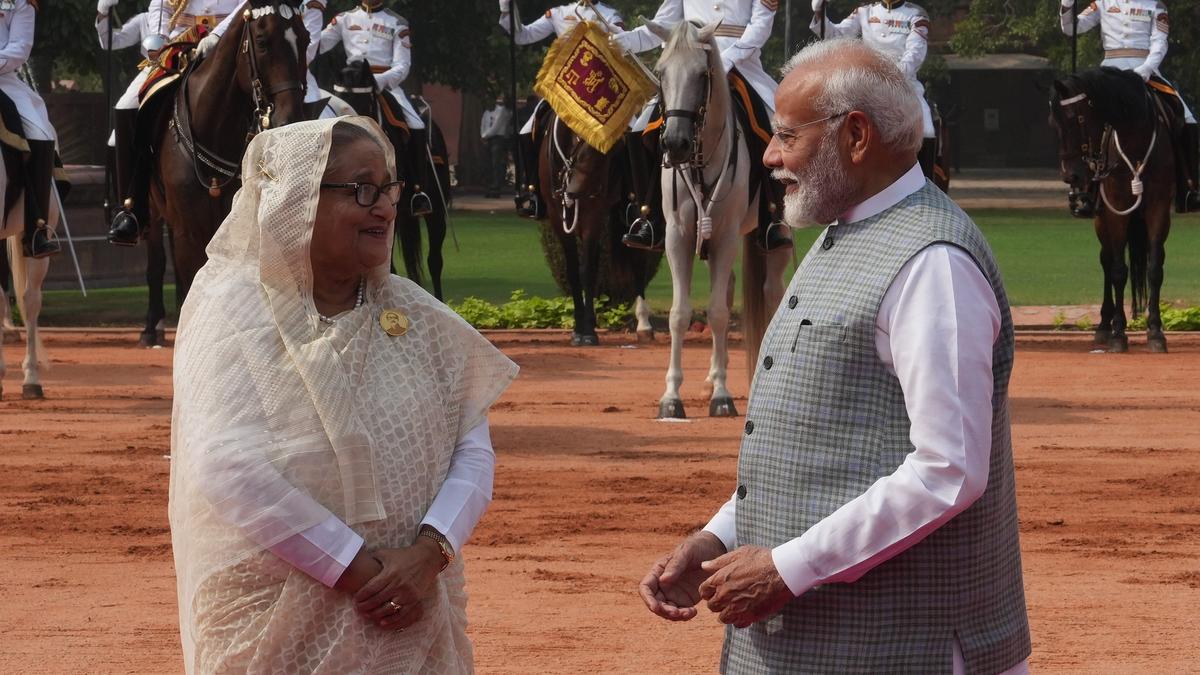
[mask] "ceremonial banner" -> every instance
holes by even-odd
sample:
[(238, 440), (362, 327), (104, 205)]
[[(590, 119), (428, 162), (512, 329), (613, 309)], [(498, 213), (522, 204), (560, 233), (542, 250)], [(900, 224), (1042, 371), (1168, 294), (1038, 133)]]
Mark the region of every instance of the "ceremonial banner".
[(552, 44), (539, 71), (534, 88), (569, 127), (586, 142), (602, 152), (608, 152), (627, 129), (630, 121), (655, 91), (655, 86), (638, 65), (629, 61), (629, 57), (610, 46), (608, 33), (595, 24), (581, 20), (575, 28)]

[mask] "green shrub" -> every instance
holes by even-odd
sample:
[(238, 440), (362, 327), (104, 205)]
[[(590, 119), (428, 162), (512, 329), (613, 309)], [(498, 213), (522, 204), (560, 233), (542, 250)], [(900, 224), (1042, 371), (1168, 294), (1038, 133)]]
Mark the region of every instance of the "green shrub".
[[(503, 329), (574, 328), (574, 312), (572, 299), (565, 297), (552, 298), (530, 297), (521, 288), (512, 292), (509, 301), (498, 306), (476, 297), (468, 297), (460, 303), (450, 303), (450, 307), (474, 327), (482, 329)], [(631, 316), (631, 311), (628, 303), (610, 304), (607, 297), (601, 295), (597, 300), (597, 323), (600, 328), (619, 329), (625, 327)]]
[[(1169, 331), (1189, 331), (1200, 330), (1200, 307), (1173, 308), (1164, 303), (1159, 306), (1164, 330)], [(1128, 322), (1128, 330), (1145, 330), (1147, 326), (1147, 320), (1144, 315)]]

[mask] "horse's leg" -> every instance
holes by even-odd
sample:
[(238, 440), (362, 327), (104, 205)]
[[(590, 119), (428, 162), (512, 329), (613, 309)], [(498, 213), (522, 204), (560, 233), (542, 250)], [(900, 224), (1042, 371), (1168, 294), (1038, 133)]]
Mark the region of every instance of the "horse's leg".
[[(7, 327), (0, 330), (0, 400), (3, 400), (3, 382), (6, 375), (6, 363), (4, 354), (3, 345), (7, 337)], [(12, 250), (14, 257), (21, 254), (19, 248), (10, 244), (16, 239), (9, 238), (7, 239), (0, 239), (0, 258), (4, 258), (7, 263), (6, 251)], [(10, 320), (7, 292), (5, 291), (3, 301), (3, 323), (6, 327)], [(0, 219), (0, 228), (4, 223)]]
[(147, 257), (146, 281), (148, 288), (149, 299), (146, 323), (139, 339), (139, 345), (143, 347), (161, 346), (158, 335), (166, 314), (163, 289), (166, 267), (166, 254), (164, 245), (161, 221), (153, 217), (146, 235)]
[[(1111, 291), (1110, 324), (1110, 333), (1108, 338), (1107, 351), (1114, 353), (1122, 353), (1128, 350), (1128, 338), (1126, 332), (1126, 316), (1124, 306), (1124, 290), (1128, 279), (1129, 271), (1125, 258), (1128, 218), (1105, 213), (1097, 218), (1097, 229), (1101, 239), (1101, 254), (1106, 280), (1109, 288), (1106, 292), (1106, 305)], [(1107, 221), (1105, 227), (1100, 227), (1101, 221)]]
[(1164, 201), (1167, 206), (1147, 211), (1148, 246), (1147, 275), (1148, 279), (1147, 316), (1147, 343), (1150, 351), (1156, 353), (1167, 353), (1167, 346), (1162, 327), (1161, 311), (1159, 306), (1161, 290), (1164, 276), (1165, 244), (1170, 225), (1169, 199)]
[(739, 237), (736, 228), (728, 226), (719, 231), (720, 240), (714, 239), (710, 241), (710, 255), (708, 263), (710, 270), (710, 286), (711, 292), (708, 310), (708, 322), (712, 337), (712, 349), (709, 372), (706, 380), (712, 388), (708, 415), (716, 417), (732, 417), (738, 414), (732, 397), (726, 386), (729, 360), (728, 349), (728, 328), (730, 319), (733, 287), (734, 283), (733, 268)]
[(432, 283), (434, 296), (439, 300), (444, 300), (442, 285), (442, 273), (444, 266), (444, 260), (442, 250), (447, 231), (447, 213), (439, 200), (434, 203), (434, 212), (425, 217), (429, 240), (427, 262), (428, 270)]
[(25, 277), (24, 287), (21, 291), (23, 297), (22, 306), (23, 314), (22, 318), (26, 329), (26, 356), (23, 364), (24, 376), (22, 395), (24, 399), (43, 399), (44, 394), (40, 379), (40, 366), (45, 363), (45, 355), (40, 352), (42, 347), (38, 331), (38, 323), (43, 302), (42, 285), (47, 274), (50, 262), (49, 258), (32, 259), (28, 258), (23, 260)]
[(637, 250), (631, 257), (631, 263), (634, 269), (634, 279), (636, 295), (634, 310), (636, 321), (636, 335), (639, 343), (652, 343), (654, 339), (654, 332), (651, 323), (651, 310), (645, 296), (650, 272), (648, 259), (649, 255)]
[(685, 230), (674, 223), (676, 216), (668, 216), (666, 240), (666, 253), (672, 277), (672, 303), (669, 319), (671, 338), (671, 350), (669, 366), (666, 376), (666, 389), (660, 400), (658, 418), (683, 418), (687, 417), (678, 391), (683, 381), (682, 360), (683, 341), (692, 317), (692, 309), (690, 301), (690, 288), (695, 252), (695, 233)]
[(578, 248), (582, 245), (581, 240), (574, 236), (561, 234), (561, 227), (552, 218), (552, 226), (556, 227), (556, 232), (563, 249), (565, 270), (572, 297), (574, 324), (571, 340), (571, 346), (580, 346), (584, 344), (581, 329), (586, 329), (584, 292), (582, 284), (580, 256)]
[[(595, 297), (597, 293), (598, 281), (598, 270), (601, 246), (598, 237), (602, 222), (587, 230), (585, 235), (576, 239), (580, 248), (580, 280), (583, 299), (582, 312), (577, 312), (576, 334), (580, 336), (580, 346), (594, 346), (599, 344), (596, 328)], [(576, 209), (583, 205), (577, 204)]]

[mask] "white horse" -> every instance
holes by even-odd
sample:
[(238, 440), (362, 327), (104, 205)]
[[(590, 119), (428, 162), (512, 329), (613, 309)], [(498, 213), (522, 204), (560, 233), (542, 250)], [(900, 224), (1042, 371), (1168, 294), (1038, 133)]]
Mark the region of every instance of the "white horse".
[(709, 263), (711, 293), (707, 317), (714, 342), (707, 382), (711, 389), (709, 416), (737, 416), (732, 398), (726, 386), (728, 359), (727, 335), (734, 282), (733, 266), (740, 238), (743, 242), (743, 331), (749, 371), (753, 373), (759, 347), (770, 313), (778, 306), (784, 290), (783, 275), (790, 255), (786, 248), (767, 254), (753, 241), (758, 217), (758, 197), (749, 192), (751, 172), (762, 158), (749, 156), (743, 131), (738, 126), (720, 54), (712, 38), (718, 22), (699, 28), (684, 20), (671, 31), (649, 20), (646, 27), (666, 43), (657, 66), (665, 122), (662, 137), (668, 166), (662, 171), (663, 209), (666, 219), (666, 253), (672, 274), (673, 300), (670, 313), (671, 353), (665, 391), (659, 403), (659, 418), (686, 418), (679, 390), (683, 377), (681, 363), (684, 336), (691, 320), (690, 287), (696, 254)]
[[(47, 275), (51, 258), (34, 259), (23, 256), (21, 242), (24, 226), (24, 206), (25, 192), (22, 188), (21, 193), (0, 222), (0, 241), (8, 240), (7, 252), (13, 275), (15, 296), (25, 330), (26, 354), (22, 365), (24, 373), (22, 396), (26, 399), (40, 399), (44, 397), (40, 374), (50, 368), (38, 331), (38, 322), (43, 300), (42, 284)], [(3, 327), (0, 336), (16, 332), (13, 327), (7, 295), (0, 293), (0, 323)], [(59, 221), (59, 203), (56, 186), (52, 186), (49, 220), (49, 227), (56, 231)], [(0, 198), (4, 198), (10, 185), (4, 162), (0, 161)], [(0, 348), (0, 398), (6, 367), (3, 351)]]

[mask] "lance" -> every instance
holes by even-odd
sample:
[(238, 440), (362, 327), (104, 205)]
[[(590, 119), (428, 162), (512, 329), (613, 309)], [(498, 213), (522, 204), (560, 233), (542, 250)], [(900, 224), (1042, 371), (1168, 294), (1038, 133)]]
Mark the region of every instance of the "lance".
[[(107, 15), (107, 38), (105, 54), (105, 68), (104, 87), (105, 93), (107, 126), (112, 134), (114, 129), (112, 90), (112, 60), (113, 38), (113, 22), (115, 18), (113, 8), (109, 8)], [(112, 218), (110, 197), (113, 193), (112, 163), (106, 158), (105, 163), (105, 177), (104, 181), (105, 187), (103, 205), (106, 223)], [(107, 136), (104, 147), (107, 156)]]
[(518, 130), (516, 123), (517, 74), (516, 47), (515, 35), (516, 29), (516, 0), (512, 0), (509, 12), (509, 32), (510, 80), (510, 104), (511, 110), (510, 133), (511, 137), (510, 142), (516, 170), (516, 175), (514, 179), (514, 190), (517, 195), (521, 194), (521, 181), (531, 182), (533, 177), (526, 176), (526, 168), (523, 161), (523, 154), (520, 150)]
[(820, 38), (822, 41), (825, 40), (826, 27), (825, 24), (825, 7), (823, 3), (820, 10), (818, 10), (820, 22), (819, 31)]
[(1071, 70), (1074, 75), (1077, 69), (1078, 15), (1076, 11), (1077, 7), (1077, 0), (1072, 0), (1072, 5), (1071, 9), (1072, 17), (1072, 36)]

